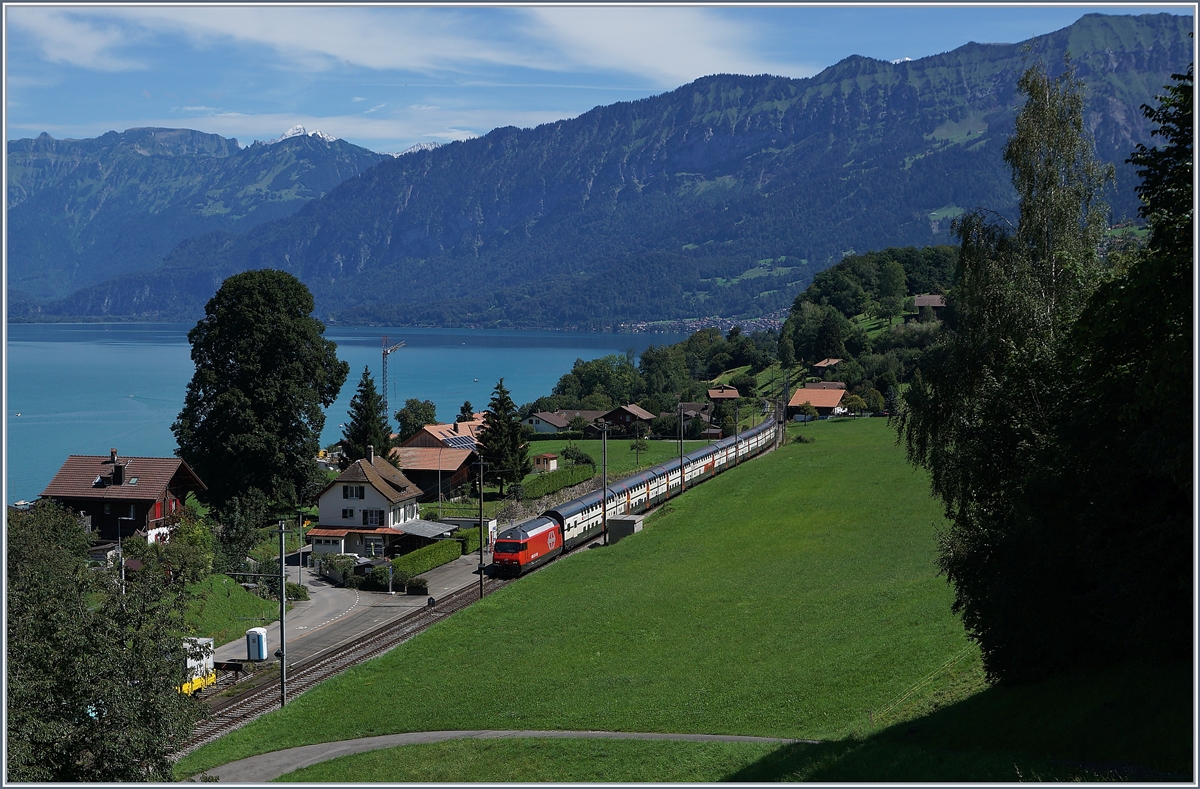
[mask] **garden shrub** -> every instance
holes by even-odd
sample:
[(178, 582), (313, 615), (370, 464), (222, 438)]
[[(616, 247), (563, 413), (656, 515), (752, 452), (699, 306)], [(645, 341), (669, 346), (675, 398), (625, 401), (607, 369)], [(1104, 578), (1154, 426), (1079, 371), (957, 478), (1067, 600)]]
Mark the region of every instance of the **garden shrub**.
[(288, 600), (309, 600), (309, 593), (306, 585), (299, 584), (292, 582), (286, 582), (286, 592)]
[(406, 591), (410, 594), (428, 594), (428, 581), (423, 577), (417, 577), (409, 580), (406, 586)]

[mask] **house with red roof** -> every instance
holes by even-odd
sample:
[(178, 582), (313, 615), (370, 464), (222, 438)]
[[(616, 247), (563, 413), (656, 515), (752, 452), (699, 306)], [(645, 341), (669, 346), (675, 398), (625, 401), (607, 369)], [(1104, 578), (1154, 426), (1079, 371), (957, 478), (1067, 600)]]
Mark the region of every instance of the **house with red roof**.
[(790, 399), (788, 405), (788, 415), (789, 419), (805, 402), (811, 404), (821, 416), (830, 416), (840, 412), (842, 400), (846, 394), (846, 389), (830, 388), (802, 388), (796, 390)]
[(116, 448), (111, 448), (109, 456), (70, 455), (42, 493), (42, 497), (55, 501), (81, 516), (89, 529), (102, 541), (113, 541), (139, 534), (152, 542), (165, 539), (168, 533), (166, 518), (183, 507), (187, 493), (207, 490), (205, 485), (185, 461), (176, 457), (120, 457)]

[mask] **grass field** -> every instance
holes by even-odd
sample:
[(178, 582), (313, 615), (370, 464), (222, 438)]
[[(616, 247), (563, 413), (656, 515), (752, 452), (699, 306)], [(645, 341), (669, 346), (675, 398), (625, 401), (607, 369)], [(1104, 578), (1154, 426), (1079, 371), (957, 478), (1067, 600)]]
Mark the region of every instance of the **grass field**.
[[(791, 445), (706, 483), (663, 508), (639, 535), (611, 547), (573, 555), (467, 609), (379, 659), (355, 668), (179, 762), (180, 777), (257, 753), (317, 742), (408, 731), (471, 729), (607, 730), (747, 734), (824, 740), (822, 744), (763, 749), (736, 744), (708, 751), (693, 743), (470, 741), (348, 757), (300, 780), (370, 781), (483, 780), (1015, 780), (1021, 777), (1104, 777), (1111, 764), (1132, 764), (1174, 774), (1191, 771), (1190, 667), (1124, 667), (1031, 688), (987, 689), (976, 652), (949, 609), (951, 590), (934, 570), (934, 536), (943, 521), (923, 475), (908, 467), (883, 419), (825, 421), (804, 428), (817, 442)], [(580, 747), (598, 748), (611, 767), (580, 770)], [(519, 766), (471, 770), (499, 755)]]
[(236, 581), (225, 575), (215, 574), (187, 588), (192, 599), (185, 620), (195, 635), (214, 638), (215, 645), (220, 646), (242, 637), (247, 629), (277, 620), (279, 616), (279, 607), (277, 602), (264, 599), (248, 592)]

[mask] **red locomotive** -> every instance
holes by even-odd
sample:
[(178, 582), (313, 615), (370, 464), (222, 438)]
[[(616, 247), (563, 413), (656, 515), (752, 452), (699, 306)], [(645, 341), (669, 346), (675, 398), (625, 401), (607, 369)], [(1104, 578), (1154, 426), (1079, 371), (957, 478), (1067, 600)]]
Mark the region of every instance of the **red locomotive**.
[(517, 525), (500, 533), (495, 544), (493, 562), (497, 575), (514, 577), (551, 560), (563, 551), (562, 526), (554, 519), (542, 516)]

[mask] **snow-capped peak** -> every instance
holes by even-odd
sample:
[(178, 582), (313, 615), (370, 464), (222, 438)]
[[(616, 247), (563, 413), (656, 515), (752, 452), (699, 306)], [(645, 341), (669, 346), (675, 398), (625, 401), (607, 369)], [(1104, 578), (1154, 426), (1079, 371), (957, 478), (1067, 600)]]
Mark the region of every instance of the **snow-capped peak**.
[(399, 157), (411, 153), (432, 150), (440, 147), (441, 143), (435, 142), (424, 142), (415, 144), (404, 150), (399, 152), (389, 152), (385, 154), (395, 157)]
[(313, 136), (328, 142), (336, 141), (338, 138), (328, 134), (319, 130), (308, 132), (303, 125), (295, 125), (288, 130), (279, 137), (272, 140), (266, 141), (266, 144), (274, 144), (293, 137), (302, 136)]
[(912, 57), (904, 57), (902, 58), (889, 61), (893, 65), (912, 61)]

